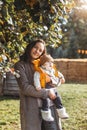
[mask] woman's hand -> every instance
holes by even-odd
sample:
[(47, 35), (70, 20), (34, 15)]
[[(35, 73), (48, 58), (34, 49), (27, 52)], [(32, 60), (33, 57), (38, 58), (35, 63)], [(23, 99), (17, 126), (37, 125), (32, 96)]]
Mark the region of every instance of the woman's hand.
[(49, 96), (51, 100), (52, 98), (52, 100), (56, 98), (55, 92), (51, 89), (49, 89)]
[(38, 91), (41, 90), (41, 87), (36, 87), (37, 92)]

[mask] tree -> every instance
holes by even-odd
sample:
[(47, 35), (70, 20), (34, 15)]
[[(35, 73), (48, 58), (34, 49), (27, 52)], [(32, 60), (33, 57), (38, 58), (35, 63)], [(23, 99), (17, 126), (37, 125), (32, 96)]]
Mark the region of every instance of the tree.
[(67, 1), (61, 0), (1, 0), (0, 3), (0, 66), (4, 69), (7, 67), (13, 66), (13, 65), (18, 59), (19, 55), (23, 53), (24, 49), (29, 42), (33, 39), (39, 38), (44, 38), (47, 43), (47, 45), (51, 45), (53, 44), (55, 46), (61, 44), (62, 38), (64, 31), (62, 27), (64, 21), (67, 21), (68, 15), (67, 10), (69, 11), (72, 6), (73, 8), (73, 3), (71, 3), (71, 0), (70, 1), (66, 0)]
[[(71, 52), (69, 50), (70, 53), (69, 53), (67, 54), (69, 58), (69, 55), (71, 58), (80, 57), (78, 58), (83, 58), (87, 57), (87, 5), (86, 7), (87, 1), (85, 0), (78, 0), (76, 1), (74, 0), (76, 4), (76, 5), (72, 10), (69, 16), (68, 22), (66, 26), (67, 26), (67, 31), (68, 29), (67, 34), (67, 38), (69, 38), (68, 40), (69, 44), (67, 49), (71, 50), (71, 51)], [(70, 54), (72, 51), (73, 54), (72, 55), (71, 57)], [(75, 44), (72, 44), (72, 41), (74, 41), (73, 43)], [(70, 47), (71, 45), (73, 46), (72, 48)], [(73, 48), (74, 46), (75, 50), (73, 50)], [(77, 56), (78, 55), (79, 53), (79, 56)], [(75, 55), (76, 53), (76, 56)]]

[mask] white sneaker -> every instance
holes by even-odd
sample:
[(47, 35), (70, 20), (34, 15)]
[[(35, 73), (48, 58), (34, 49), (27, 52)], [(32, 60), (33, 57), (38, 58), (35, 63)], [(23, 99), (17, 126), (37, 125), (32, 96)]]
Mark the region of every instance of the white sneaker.
[(42, 119), (44, 119), (46, 121), (54, 121), (54, 119), (51, 114), (51, 110), (49, 108), (48, 111), (45, 111), (41, 110)]
[(69, 116), (66, 112), (65, 108), (64, 107), (60, 109), (57, 109), (58, 115), (61, 119), (65, 119), (69, 118)]

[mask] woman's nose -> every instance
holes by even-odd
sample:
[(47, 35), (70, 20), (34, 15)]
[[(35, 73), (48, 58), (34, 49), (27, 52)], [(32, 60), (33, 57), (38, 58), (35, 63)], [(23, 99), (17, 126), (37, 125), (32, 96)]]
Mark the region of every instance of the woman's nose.
[(37, 48), (36, 52), (39, 53), (39, 50)]

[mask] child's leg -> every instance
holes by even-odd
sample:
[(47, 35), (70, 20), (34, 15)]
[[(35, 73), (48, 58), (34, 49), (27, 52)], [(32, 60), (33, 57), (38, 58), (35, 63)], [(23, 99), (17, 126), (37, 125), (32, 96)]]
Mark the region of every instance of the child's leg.
[(54, 100), (52, 100), (56, 107), (56, 108), (60, 109), (63, 108), (63, 105), (60, 97), (56, 89), (52, 89), (51, 87), (50, 91), (51, 89), (51, 92), (55, 93), (56, 97)]
[(65, 108), (63, 107), (61, 99), (57, 92), (55, 93), (57, 97), (53, 100), (54, 104), (56, 105), (58, 114), (60, 118), (65, 119), (67, 119), (69, 116), (66, 112)]
[(42, 101), (42, 105), (41, 114), (43, 119), (47, 121), (54, 121), (54, 119), (52, 115), (51, 111), (48, 104), (48, 100), (47, 99), (43, 99)]
[(58, 109), (59, 109), (63, 108), (62, 101), (61, 103), (61, 99), (58, 95), (53, 101), (53, 102)]
[(49, 108), (47, 99), (42, 99), (42, 110), (47, 111), (48, 111)]

